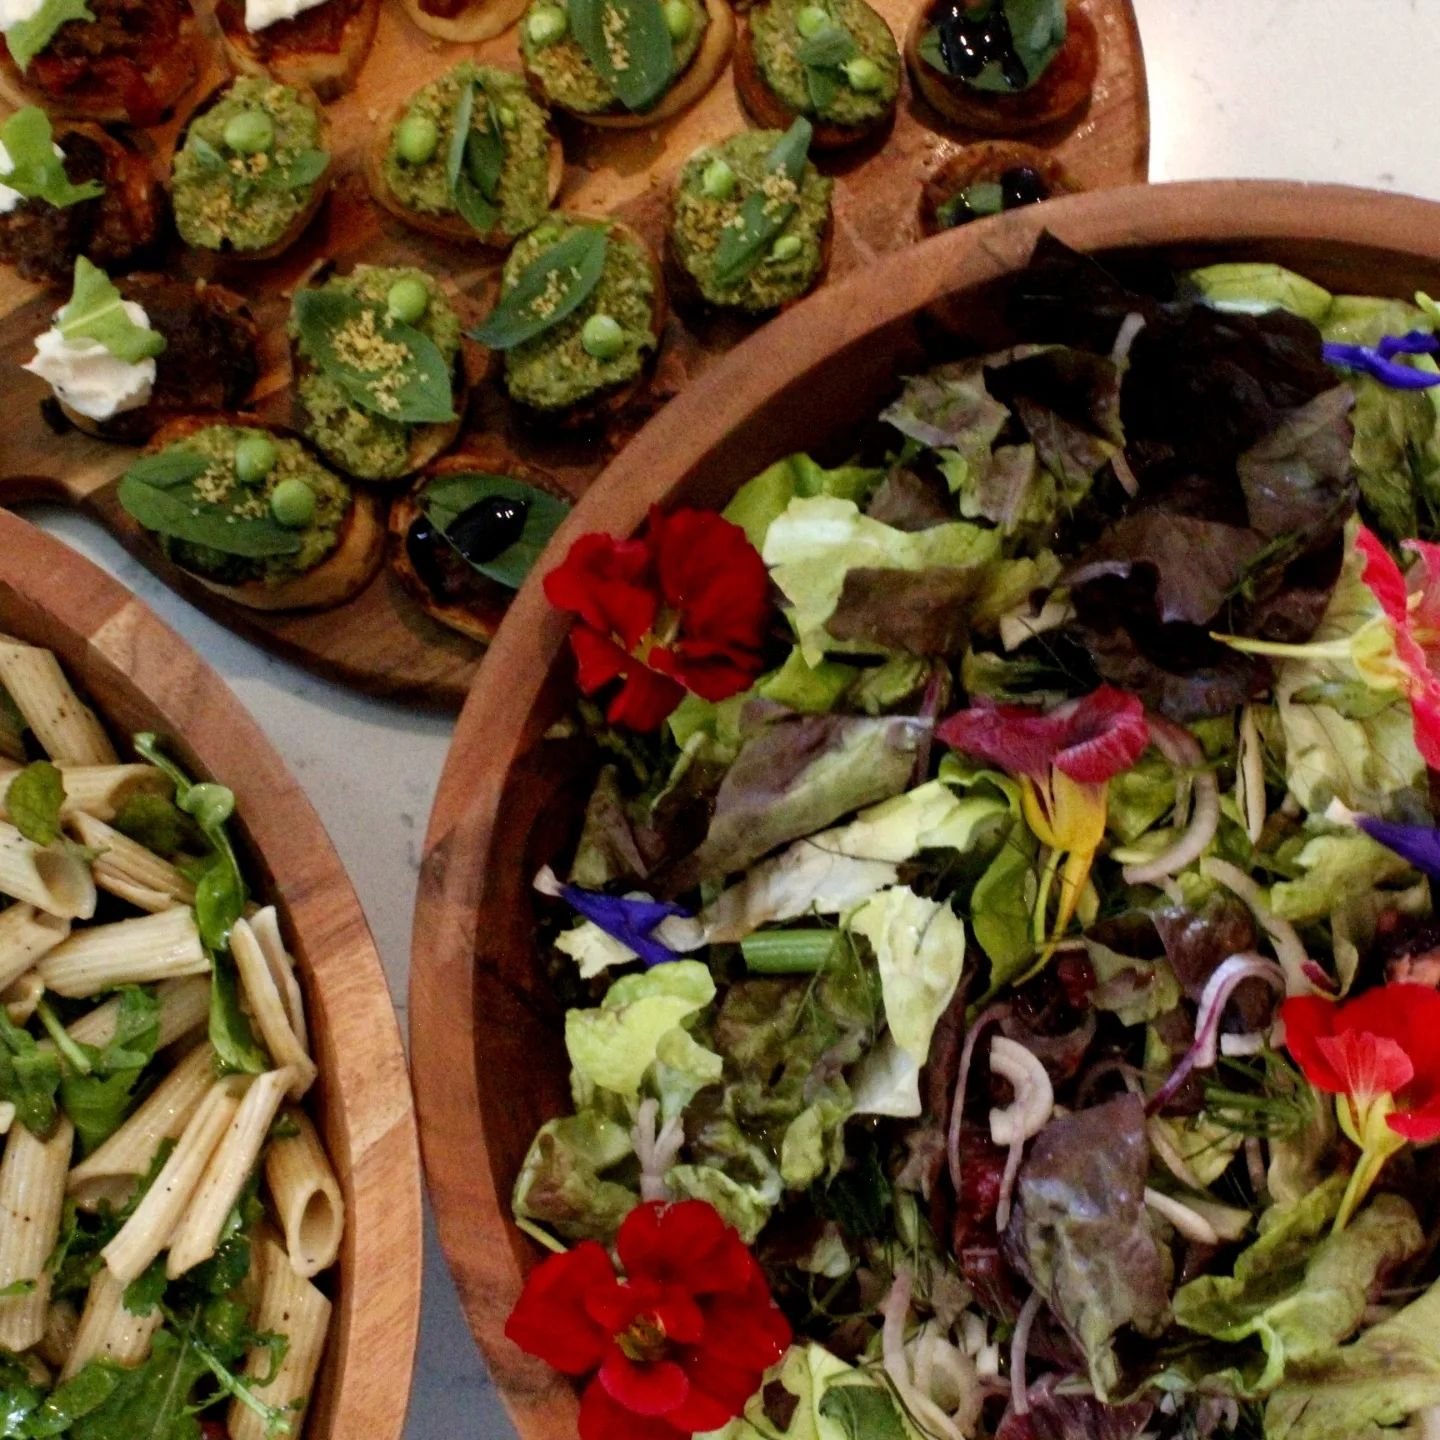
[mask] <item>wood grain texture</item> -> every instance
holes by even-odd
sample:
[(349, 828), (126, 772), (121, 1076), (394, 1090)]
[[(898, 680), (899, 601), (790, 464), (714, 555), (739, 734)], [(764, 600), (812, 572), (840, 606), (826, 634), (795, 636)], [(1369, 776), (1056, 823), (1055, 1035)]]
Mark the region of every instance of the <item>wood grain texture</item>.
[(319, 1078), (315, 1113), (344, 1191), (348, 1221), (334, 1289), (334, 1325), (305, 1434), (308, 1440), (398, 1440), (403, 1430), (418, 1332), (422, 1242), (419, 1156), (405, 1060), (379, 959), (355, 894), (314, 811), (278, 755), (214, 671), (128, 592), (79, 555), (14, 516), (0, 510), (0, 630), (52, 650), (118, 740), (145, 728), (160, 733), (183, 765), (234, 788), (246, 870), (258, 893), (278, 904), (304, 990)]
[(653, 504), (721, 507), (744, 480), (785, 454), (818, 447), (843, 455), (846, 432), (891, 397), (899, 376), (956, 342), (987, 347), (1001, 341), (998, 318), (1006, 278), (1025, 263), (1043, 226), (1076, 248), (1094, 252), (1148, 252), (1180, 266), (1247, 257), (1286, 263), (1337, 290), (1402, 295), (1440, 283), (1440, 205), (1343, 187), (1228, 181), (1149, 187), (1076, 197), (929, 240), (785, 315), (737, 351), (647, 427), (576, 508), (518, 597), (493, 644), (462, 715), (431, 819), (415, 924), (411, 980), (411, 1043), (424, 1157), (441, 1235), (470, 1322), (524, 1440), (555, 1440), (575, 1434), (576, 1398), (569, 1384), (518, 1352), (503, 1336), (503, 1322), (539, 1252), (511, 1224), (508, 1199), (518, 1166), (538, 1125), (567, 1105), (560, 1015), (536, 966), (529, 879), (574, 832), (587, 787), (586, 755), (543, 737), (570, 687), (565, 621), (544, 599), (539, 578), (587, 531), (632, 534)]
[[(388, 570), (340, 609), (308, 614), (260, 615), (212, 595), (169, 564), (115, 503), (114, 482), (129, 462), (128, 452), (73, 434), (57, 438), (42, 421), (37, 406), (47, 387), (15, 367), (30, 357), (32, 337), (47, 327), (55, 296), (0, 273), (0, 360), (10, 404), (0, 444), (0, 505), (38, 496), (79, 504), (188, 599), (242, 634), (326, 675), (368, 691), (458, 708), (464, 698), (482, 647), (432, 622)], [(218, 279), (250, 298), (265, 337), (265, 371), (254, 408), (269, 421), (292, 421), (284, 327), (293, 286), (316, 261), (420, 264), (450, 277), (464, 293), (485, 302), (493, 292), (499, 259), (494, 253), (417, 234), (372, 203), (362, 175), (364, 150), (378, 122), (421, 85), (471, 54), (488, 63), (519, 66), (515, 30), (477, 47), (432, 41), (407, 21), (398, 0), (386, 0), (372, 52), (353, 93), (328, 108), (337, 150), (335, 187), (319, 220), (291, 252), (270, 264), (236, 263), (184, 251), (169, 258), (172, 272)], [(746, 127), (728, 72), (696, 106), (661, 126), (606, 132), (563, 121), (567, 165), (558, 205), (586, 213), (619, 215), (662, 249), (669, 183), (693, 150)], [(906, 76), (895, 128), (883, 141), (821, 162), (838, 179), (832, 277), (839, 280), (915, 239), (917, 202), (924, 176), (968, 138), (914, 96)], [(473, 399), (465, 428), (509, 446), (518, 458), (553, 475), (577, 496), (647, 418), (755, 329), (755, 321), (672, 314), (649, 393), (623, 420), (585, 438), (557, 438), (520, 423), (490, 382)], [(1082, 0), (1102, 35), (1102, 64), (1091, 106), (1075, 120), (1032, 139), (1057, 153), (1080, 184), (1097, 188), (1146, 178), (1150, 130), (1140, 41), (1128, 0)], [(172, 122), (148, 134), (162, 174), (188, 108), (221, 78), (216, 61)], [(874, 0), (899, 38), (917, 0)]]

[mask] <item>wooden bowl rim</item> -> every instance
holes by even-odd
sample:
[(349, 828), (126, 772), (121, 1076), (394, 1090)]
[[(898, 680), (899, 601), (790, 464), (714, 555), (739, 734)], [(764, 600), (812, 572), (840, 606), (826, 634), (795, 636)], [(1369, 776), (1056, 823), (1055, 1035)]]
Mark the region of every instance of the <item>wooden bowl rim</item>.
[[(185, 761), (234, 788), (246, 843), (273, 879), (269, 892), (281, 908), (310, 1002), (312, 1028), (322, 1048), (339, 1029), (364, 1042), (338, 1046), (321, 1074), (326, 1138), (346, 1198), (346, 1235), (334, 1290), (334, 1325), (306, 1429), (307, 1440), (400, 1440), (406, 1418), (419, 1328), (423, 1235), (418, 1135), (401, 1039), (380, 960), (357, 897), (316, 813), (270, 742), (218, 674), (135, 596), (89, 560), (10, 512), (0, 509), (0, 595), (21, 610), (21, 635), (33, 630), (23, 611), (57, 632), (51, 646), (67, 645), (66, 670), (114, 730), (103, 693), (118, 692), (183, 752)], [(357, 1093), (365, 1104), (348, 1108)]]
[(858, 346), (926, 308), (1019, 269), (1046, 228), (1078, 250), (1115, 252), (1187, 247), (1265, 254), (1267, 244), (1301, 240), (1354, 255), (1440, 262), (1440, 203), (1352, 186), (1264, 180), (1208, 180), (1110, 189), (1066, 197), (927, 239), (819, 291), (757, 332), (649, 422), (574, 507), (508, 612), (479, 670), (459, 719), (430, 820), (415, 917), (410, 989), (411, 1055), (427, 1180), (442, 1245), (470, 1325), (523, 1440), (570, 1440), (579, 1410), (571, 1383), (524, 1358), (503, 1336), (503, 1319), (538, 1251), (510, 1221), (508, 1186), (497, 1189), (490, 1167), (480, 1094), (496, 1081), (482, 1069), (473, 1032), (474, 1015), (455, 998), (475, 995), (477, 921), (490, 876), (508, 860), (494, 849), (496, 816), (508, 775), (532, 738), (527, 721), (564, 645), (570, 622), (544, 600), (541, 578), (581, 534), (598, 530), (626, 536), (637, 529), (652, 504), (666, 505), (708, 454), (767, 400), (801, 389), (810, 373), (830, 353)]

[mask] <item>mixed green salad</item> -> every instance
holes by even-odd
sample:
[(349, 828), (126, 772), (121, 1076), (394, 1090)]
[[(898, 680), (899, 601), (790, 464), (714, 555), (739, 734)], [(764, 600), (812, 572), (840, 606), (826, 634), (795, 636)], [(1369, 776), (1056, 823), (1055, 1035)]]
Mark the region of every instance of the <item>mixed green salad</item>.
[[(585, 537), (546, 584), (553, 602), (573, 611), (580, 688), (588, 694), (561, 743), (590, 746), (598, 767), (577, 844), (539, 875), (543, 949), (564, 1019), (574, 1105), (536, 1136), (513, 1192), (519, 1224), (553, 1250), (610, 1245), (637, 1207), (705, 1201), (750, 1248), (794, 1337), (721, 1434), (728, 1440), (1264, 1436), (1268, 1440), (1375, 1440), (1440, 1428), (1440, 1148), (1440, 935), (1427, 872), (1440, 873), (1429, 768), (1440, 760), (1435, 702), (1440, 524), (1440, 308), (1428, 299), (1335, 295), (1273, 264), (1107, 268), (1046, 237), (1012, 290), (1012, 347), (915, 374), (843, 453), (786, 458), (740, 488), (723, 517), (655, 513), (645, 538)], [(614, 1331), (626, 1364), (643, 1371), (671, 1352), (660, 1308)], [(650, 1438), (690, 1432), (656, 1399), (627, 1433)], [(630, 1393), (602, 1367), (607, 1408)]]

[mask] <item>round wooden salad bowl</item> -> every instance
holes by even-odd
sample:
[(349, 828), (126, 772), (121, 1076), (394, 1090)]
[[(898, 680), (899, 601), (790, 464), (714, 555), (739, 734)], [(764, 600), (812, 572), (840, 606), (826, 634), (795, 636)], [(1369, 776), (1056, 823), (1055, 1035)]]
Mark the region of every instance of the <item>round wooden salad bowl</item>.
[(535, 1130), (569, 1100), (560, 1018), (535, 955), (530, 883), (536, 868), (573, 838), (592, 772), (575, 743), (546, 737), (572, 693), (565, 618), (547, 606), (540, 579), (583, 532), (632, 533), (653, 505), (721, 508), (740, 484), (780, 457), (805, 449), (837, 464), (858, 421), (875, 414), (905, 374), (949, 350), (994, 348), (1006, 341), (1000, 317), (1007, 279), (1024, 266), (1043, 228), (1083, 252), (1140, 254), (1178, 265), (1258, 258), (1289, 265), (1334, 290), (1402, 295), (1440, 285), (1440, 205), (1345, 187), (1217, 180), (1075, 196), (947, 233), (886, 259), (794, 308), (734, 352), (648, 425), (575, 507), (505, 619), (462, 713), (430, 823), (416, 917), (411, 996), (412, 1057), (426, 1166), (442, 1239), (471, 1325), (524, 1440), (571, 1440), (578, 1407), (572, 1386), (505, 1341), (503, 1323), (540, 1251), (510, 1221), (509, 1193)]
[(0, 632), (52, 650), (116, 736), (154, 729), (192, 772), (217, 778), (235, 790), (245, 861), (259, 891), (280, 905), (297, 959), (320, 1073), (317, 1117), (345, 1195), (346, 1231), (334, 1293), (334, 1324), (305, 1430), (305, 1440), (400, 1440), (406, 1414), (418, 1333), (422, 1243), (420, 1177), (414, 1117), (403, 1052), (379, 958), (354, 891), (314, 811), (280, 758), (216, 673), (130, 593), (82, 557), (17, 517), (0, 510)]

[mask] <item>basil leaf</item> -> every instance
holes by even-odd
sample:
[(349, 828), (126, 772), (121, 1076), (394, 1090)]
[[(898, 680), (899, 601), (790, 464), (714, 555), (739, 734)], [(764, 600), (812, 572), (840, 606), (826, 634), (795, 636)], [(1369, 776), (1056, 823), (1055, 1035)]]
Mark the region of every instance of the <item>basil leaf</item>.
[(485, 322), (471, 334), (475, 339), (493, 349), (506, 351), (544, 332), (576, 310), (594, 290), (603, 272), (608, 243), (607, 233), (599, 226), (579, 225), (528, 265), (514, 284), (503, 292), (500, 301)]
[(84, 0), (44, 0), (37, 14), (6, 28), (5, 41), (11, 57), (22, 72), (26, 71), (32, 59), (47, 47), (62, 25), (72, 20), (92, 21), (96, 18)]
[(312, 185), (323, 176), (330, 163), (330, 157), (327, 152), (315, 149), (300, 151), (287, 165), (271, 167), (253, 179), (260, 188), (290, 191), (299, 190)]
[(803, 65), (836, 68), (857, 55), (857, 45), (849, 30), (832, 21), (823, 26), (813, 35), (803, 40), (796, 48), (796, 56)]
[(130, 467), (127, 475), (142, 483), (162, 489), (172, 489), (198, 478), (210, 467), (211, 462), (197, 452), (175, 447), (143, 457)]
[(104, 184), (92, 181), (78, 186), (71, 183), (65, 169), (62, 155), (57, 154), (50, 121), (44, 110), (28, 105), (14, 114), (0, 126), (0, 141), (9, 157), (11, 170), (0, 178), (0, 182), (27, 199), (39, 199), (56, 208), (63, 208), (104, 195)]
[(60, 814), (65, 798), (62, 776), (57, 767), (48, 761), (37, 761), (20, 770), (6, 788), (5, 807), (11, 822), (27, 840), (41, 846), (51, 845), (60, 835)]
[[(304, 289), (295, 296), (294, 315), (305, 354), (363, 410), (405, 424), (444, 423), (455, 419), (452, 369), (433, 341), (422, 332), (393, 318), (382, 308), (335, 289)], [(366, 348), (373, 363), (361, 366), (354, 358), (357, 344)]]
[(269, 1068), (269, 1058), (257, 1041), (249, 1021), (239, 1005), (237, 979), (233, 963), (217, 955), (212, 957), (212, 987), (209, 1020), (209, 1037), (222, 1072), (260, 1074)]
[(58, 330), (67, 338), (86, 338), (96, 340), (116, 358), (131, 364), (157, 356), (167, 348), (165, 338), (154, 330), (140, 326), (129, 317), (120, 293), (103, 271), (82, 256), (76, 260), (72, 298), (57, 316)]
[[(733, 285), (750, 273), (773, 238), (786, 224), (796, 208), (796, 200), (784, 201), (757, 189), (747, 197), (738, 215), (739, 224), (730, 223), (723, 228), (715, 253), (715, 278), (720, 285)], [(802, 117), (796, 119), (766, 157), (765, 168), (767, 175), (787, 179), (797, 198), (813, 131), (811, 124)]]
[(204, 175), (210, 175), (228, 172), (228, 166), (223, 155), (215, 146), (201, 136), (192, 133), (187, 139), (185, 148), (192, 156), (200, 173)]
[[(451, 196), (459, 214), (478, 232), (486, 233), (494, 229), (501, 213), (495, 202), (505, 155), (504, 141), (494, 109), (483, 89), (473, 82), (462, 87), (453, 115), (451, 141), (447, 152), (446, 171)], [(473, 121), (477, 90), (486, 103), (485, 123), (478, 129)]]
[(164, 477), (158, 482), (147, 480), (142, 461), (123, 477), (117, 491), (122, 508), (146, 530), (228, 554), (248, 558), (263, 558), (297, 553), (302, 544), (298, 534), (267, 517), (239, 517), (225, 507), (200, 498), (190, 481), (209, 467), (204, 462), (195, 474), (181, 479)]
[(476, 572), (509, 589), (519, 588), (553, 534), (569, 513), (571, 505), (553, 495), (508, 476), (478, 473), (455, 473), (432, 480), (423, 491), (421, 504), (429, 518), (446, 538), (454, 521), (472, 506), (492, 496), (522, 501), (527, 505), (524, 525), (520, 537), (496, 557), (482, 562), (475, 561), (456, 546), (456, 551)]
[(812, 106), (818, 111), (824, 111), (832, 105), (842, 90), (844, 84), (835, 70), (814, 66), (805, 66), (805, 75), (807, 88)]
[(568, 10), (573, 34), (586, 56), (627, 110), (640, 113), (652, 107), (669, 87), (674, 73), (673, 43), (659, 0), (569, 0)]

